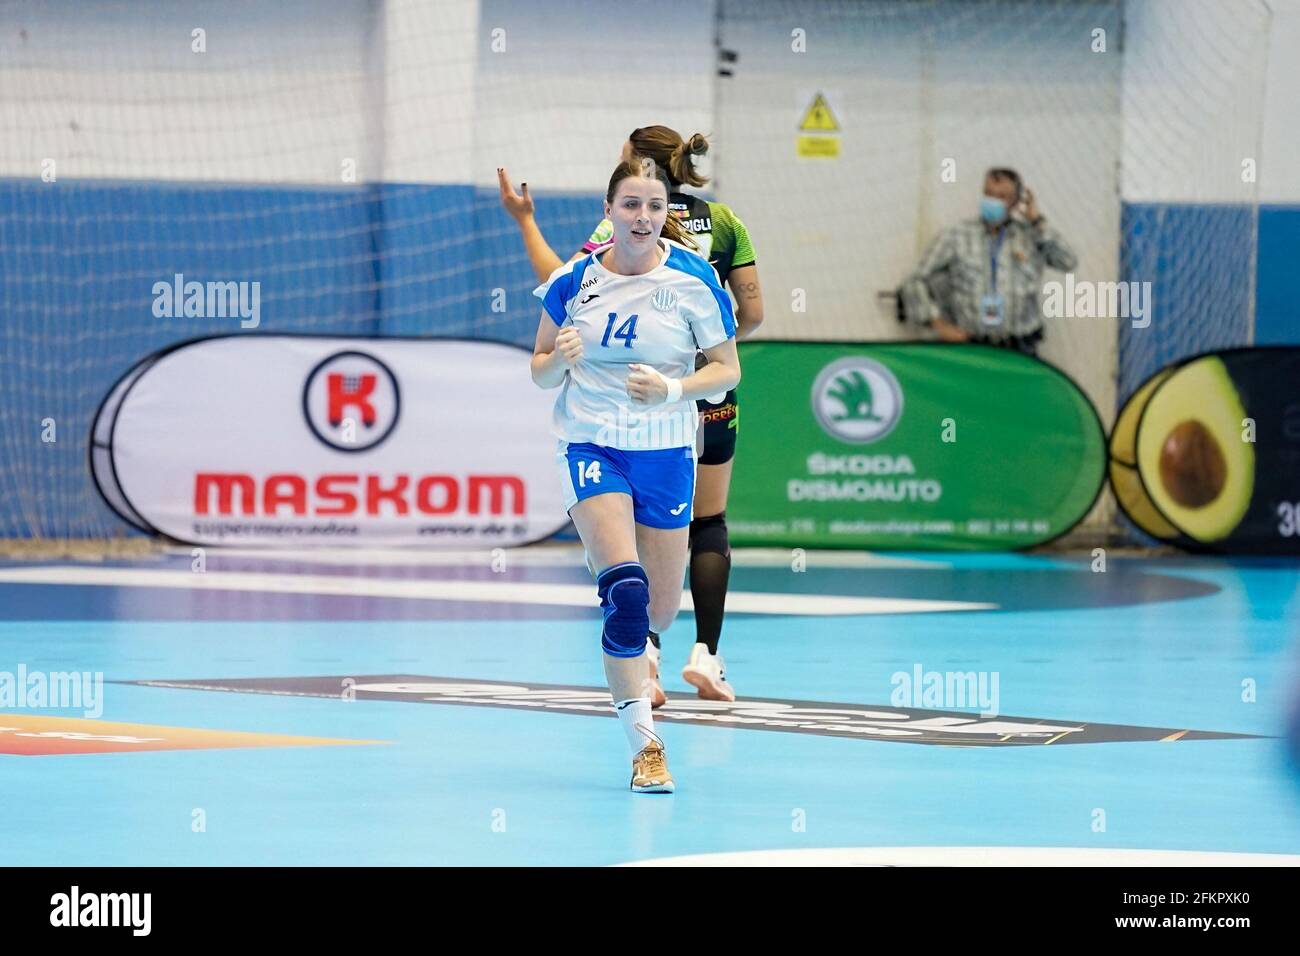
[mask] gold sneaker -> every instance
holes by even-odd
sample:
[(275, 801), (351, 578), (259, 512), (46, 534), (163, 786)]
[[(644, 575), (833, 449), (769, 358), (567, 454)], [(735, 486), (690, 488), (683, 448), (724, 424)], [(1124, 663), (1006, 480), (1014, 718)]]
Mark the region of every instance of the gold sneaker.
[(661, 741), (656, 738), (646, 745), (633, 759), (633, 772), (630, 788), (634, 793), (673, 793), (676, 785), (666, 765), (666, 754)]

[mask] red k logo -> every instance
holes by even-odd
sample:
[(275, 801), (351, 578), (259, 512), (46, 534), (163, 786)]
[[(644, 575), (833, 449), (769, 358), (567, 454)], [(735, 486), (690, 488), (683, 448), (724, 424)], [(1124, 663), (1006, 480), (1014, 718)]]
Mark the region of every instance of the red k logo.
[(396, 426), (400, 413), (400, 395), (397, 381), (391, 369), (374, 356), (360, 351), (350, 350), (336, 353), (321, 361), (308, 376), (304, 387), (302, 402), (307, 424), (319, 440), (342, 452), (363, 452), (383, 442)]
[(328, 397), (328, 420), (332, 426), (338, 427), (345, 417), (344, 410), (350, 407), (355, 407), (359, 414), (359, 419), (366, 428), (373, 428), (377, 417), (376, 411), (368, 397), (374, 392), (377, 382), (377, 375), (370, 373), (349, 376), (339, 372), (330, 372), (327, 379)]

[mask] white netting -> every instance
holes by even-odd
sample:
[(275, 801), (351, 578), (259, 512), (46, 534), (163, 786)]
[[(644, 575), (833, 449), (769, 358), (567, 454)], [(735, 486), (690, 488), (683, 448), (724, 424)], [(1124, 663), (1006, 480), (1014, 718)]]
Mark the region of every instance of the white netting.
[[(767, 302), (764, 337), (883, 340), (903, 335), (889, 298), (937, 230), (974, 213), (986, 167), (1016, 166), (1079, 255), (1078, 279), (1157, 282), (1154, 323), (1129, 333), (1125, 364), (1137, 382), (1165, 359), (1251, 334), (1256, 194), (1240, 180), (1243, 159), (1257, 157), (1270, 18), (1263, 0), (1126, 3), (1014, 0), (666, 1), (630, 44), (609, 5), (589, 0), (565, 4), (328, 0), (286, 2), (61, 4), (0, 2), (0, 537), (107, 537), (126, 528), (100, 501), (86, 466), (93, 412), (120, 375), (153, 350), (186, 337), (239, 331), (241, 316), (157, 315), (159, 281), (260, 283), (259, 330), (469, 335), (530, 342), (537, 320), (530, 270), (512, 222), (496, 206), (494, 167), (504, 164), (538, 196), (538, 221), (565, 258), (599, 217), (601, 193), (627, 132), (652, 122), (713, 135), (710, 194), (734, 207), (753, 236)], [(1109, 425), (1116, 403), (1118, 323), (1104, 319), (1051, 320), (1043, 354), (1078, 380)], [(801, 157), (799, 122), (819, 93), (835, 119), (835, 159)], [(1087, 527), (1109, 528), (1112, 512), (1103, 506)], [(1136, 182), (1142, 202), (1122, 203)]]

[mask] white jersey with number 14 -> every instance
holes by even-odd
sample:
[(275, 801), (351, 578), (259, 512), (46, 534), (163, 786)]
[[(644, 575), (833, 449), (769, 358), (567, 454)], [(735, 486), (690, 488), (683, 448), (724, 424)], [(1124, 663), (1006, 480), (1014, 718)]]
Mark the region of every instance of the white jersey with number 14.
[(571, 324), (581, 333), (584, 357), (567, 373), (554, 407), (553, 426), (556, 436), (572, 443), (590, 442), (624, 450), (659, 449), (694, 445), (698, 416), (693, 400), (650, 406), (633, 406), (625, 384), (633, 362), (646, 365), (673, 379), (694, 373), (696, 350), (715, 347), (736, 335), (732, 303), (707, 259), (668, 239), (660, 239), (660, 263), (646, 274), (627, 276), (608, 271), (599, 260), (610, 253), (610, 246), (561, 266), (533, 293), (541, 299), (547, 314), (558, 326)]

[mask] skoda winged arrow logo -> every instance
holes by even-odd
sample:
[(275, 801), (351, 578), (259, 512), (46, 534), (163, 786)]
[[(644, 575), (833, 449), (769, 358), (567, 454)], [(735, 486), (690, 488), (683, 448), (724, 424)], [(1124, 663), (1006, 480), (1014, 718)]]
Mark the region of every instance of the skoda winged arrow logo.
[(814, 415), (823, 429), (832, 436), (844, 442), (862, 444), (875, 441), (890, 433), (901, 417), (903, 406), (903, 392), (895, 376), (880, 362), (866, 358), (848, 357), (831, 362), (818, 375), (812, 388), (811, 403)]

